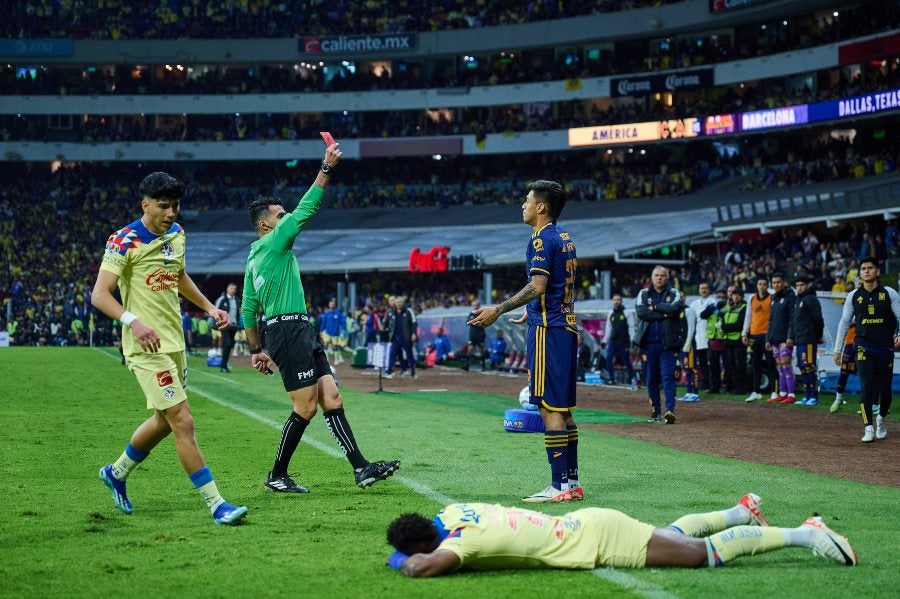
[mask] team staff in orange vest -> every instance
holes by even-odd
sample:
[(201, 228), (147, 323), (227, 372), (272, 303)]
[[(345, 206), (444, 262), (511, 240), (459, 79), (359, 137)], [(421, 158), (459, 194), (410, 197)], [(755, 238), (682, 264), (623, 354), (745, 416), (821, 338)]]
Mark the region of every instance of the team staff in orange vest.
[(752, 392), (745, 401), (752, 402), (763, 398), (761, 380), (764, 371), (771, 386), (773, 397), (777, 397), (776, 372), (773, 359), (770, 352), (766, 351), (766, 337), (771, 307), (772, 297), (768, 290), (769, 278), (761, 274), (756, 283), (757, 291), (751, 298), (749, 308), (746, 312), (741, 339), (743, 344), (747, 346), (751, 354)]

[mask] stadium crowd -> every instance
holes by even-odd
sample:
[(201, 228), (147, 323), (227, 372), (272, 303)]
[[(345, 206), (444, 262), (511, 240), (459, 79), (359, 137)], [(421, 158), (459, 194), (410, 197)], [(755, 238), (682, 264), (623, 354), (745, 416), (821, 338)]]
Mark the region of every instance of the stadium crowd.
[[(0, 193), (0, 285), (0, 330), (7, 329), (16, 344), (85, 344), (92, 332), (97, 343), (116, 343), (117, 328), (91, 308), (90, 295), (100, 252), (108, 235), (116, 226), (133, 218), (134, 183), (139, 177), (127, 178), (127, 171), (111, 179), (111, 170), (96, 166), (58, 169), (49, 179), (26, 172), (6, 173)], [(727, 245), (693, 247), (687, 265), (671, 270), (670, 280), (679, 289), (692, 294), (701, 282), (708, 283), (713, 292), (734, 286), (748, 294), (753, 291), (757, 275), (783, 271), (792, 279), (797, 275), (813, 275), (819, 290), (848, 291), (857, 277), (859, 260), (869, 255), (882, 260), (897, 256), (900, 237), (896, 220), (887, 222), (874, 220), (816, 232), (801, 228), (774, 232), (759, 238), (736, 236)], [(416, 279), (377, 274), (360, 279), (360, 295), (370, 311), (385, 310), (387, 294), (406, 296), (415, 312), (434, 307), (467, 306), (474, 300), (479, 282), (472, 280), (461, 290), (458, 280), (430, 280), (426, 286), (417, 286)], [(649, 274), (644, 267), (613, 265), (612, 291), (630, 297), (649, 284)], [(333, 289), (333, 278), (322, 275), (306, 277), (313, 316), (322, 312)], [(495, 297), (503, 297), (518, 286), (520, 275), (518, 269), (501, 270), (496, 276)], [(579, 300), (598, 298), (598, 287), (583, 273), (576, 286)], [(210, 330), (194, 315), (192, 328), (201, 342)], [(358, 322), (361, 312), (350, 316)]]
[[(900, 154), (900, 143), (894, 137), (882, 135), (878, 127), (857, 129), (852, 142), (846, 137), (836, 138), (826, 131), (770, 135), (766, 144), (754, 144), (747, 137), (673, 145), (549, 155), (528, 154), (508, 155), (503, 172), (496, 172), (477, 157), (420, 158), (403, 160), (373, 159), (362, 161), (345, 171), (329, 192), (329, 208), (355, 208), (472, 205), (518, 202), (518, 193), (532, 173), (550, 170), (566, 183), (571, 201), (588, 201), (685, 195), (726, 179), (738, 179), (741, 189), (760, 189), (878, 175), (897, 171)], [(242, 210), (250, 197), (272, 192), (290, 197), (305, 185), (303, 168), (290, 168), (281, 163), (260, 163), (251, 173), (227, 163), (208, 163), (201, 165), (179, 164), (160, 166), (191, 182), (181, 208), (200, 210), (227, 208)], [(101, 187), (114, 182), (103, 194), (127, 198), (143, 166), (89, 164), (61, 169), (84, 182), (85, 195), (100, 194)], [(8, 163), (0, 167), (0, 180), (45, 179), (46, 191), (71, 203), (72, 197), (61, 174), (48, 177), (42, 167)]]
[(47, 116), (11, 115), (0, 121), (0, 138), (4, 141), (69, 141), (85, 143), (124, 141), (210, 141), (289, 140), (314, 138), (320, 130), (329, 130), (338, 138), (373, 138), (475, 134), (481, 140), (488, 134), (551, 130), (588, 126), (595, 126), (734, 113), (829, 100), (895, 88), (900, 80), (900, 57), (892, 57), (880, 63), (861, 65), (861, 70), (849, 81), (840, 70), (819, 73), (820, 81), (835, 81), (834, 85), (805, 85), (793, 90), (786, 89), (783, 80), (777, 79), (677, 94), (675, 105), (669, 106), (651, 97), (585, 102), (544, 103), (462, 109), (281, 114), (165, 115), (93, 115), (73, 118), (71, 128), (50, 127)]
[[(819, 18), (811, 14), (787, 20), (736, 28), (732, 36), (718, 33), (704, 36), (618, 42), (614, 49), (583, 53), (549, 49), (499, 53), (490, 57), (458, 57), (454, 60), (423, 63), (407, 60), (397, 60), (388, 65), (312, 64), (226, 67), (149, 68), (126, 65), (83, 68), (57, 67), (32, 67), (24, 69), (12, 64), (0, 69), (0, 93), (20, 95), (44, 94), (61, 95), (138, 94), (219, 94), (366, 91), (385, 89), (411, 89), (495, 85), (580, 78), (693, 67), (766, 55), (805, 48), (892, 29), (898, 25), (898, 14), (891, 2), (881, 1), (842, 10), (838, 16), (829, 15)], [(145, 26), (148, 37), (155, 37), (155, 30)], [(15, 23), (16, 19), (0, 19), (0, 23)], [(17, 1), (3, 6), (16, 6)]]
[(442, 0), (430, 3), (402, 2), (384, 4), (375, 2), (307, 2), (300, 11), (293, 4), (279, 0), (236, 0), (218, 1), (196, 0), (169, 0), (144, 6), (121, 0), (109, 0), (95, 4), (64, 0), (15, 0), (4, 4), (0, 17), (4, 37), (72, 37), (78, 39), (172, 39), (181, 37), (204, 38), (259, 38), (368, 33), (385, 33), (479, 28), (605, 13), (676, 2), (682, 0), (593, 0), (586, 2), (571, 0), (533, 0), (526, 4), (505, 0), (467, 2), (460, 0)]

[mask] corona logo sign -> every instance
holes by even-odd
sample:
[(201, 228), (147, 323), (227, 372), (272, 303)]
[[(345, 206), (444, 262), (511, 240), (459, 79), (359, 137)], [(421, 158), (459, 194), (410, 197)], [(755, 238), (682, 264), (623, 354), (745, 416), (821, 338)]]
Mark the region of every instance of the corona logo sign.
[(433, 246), (427, 253), (421, 252), (418, 247), (412, 249), (409, 258), (409, 272), (444, 272), (448, 271), (450, 246)]

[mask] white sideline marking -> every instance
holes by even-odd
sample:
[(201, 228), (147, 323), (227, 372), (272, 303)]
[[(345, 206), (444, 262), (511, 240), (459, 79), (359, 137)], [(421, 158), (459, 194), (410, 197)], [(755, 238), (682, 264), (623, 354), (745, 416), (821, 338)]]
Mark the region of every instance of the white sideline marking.
[(424, 388), (417, 391), (422, 392), (446, 392), (449, 391), (445, 388)]
[(622, 587), (632, 592), (636, 595), (648, 599), (677, 599), (676, 596), (651, 583), (640, 580), (623, 571), (612, 568), (598, 568), (591, 571), (593, 574), (607, 581)]
[(239, 385), (239, 382), (227, 377), (220, 375), (215, 374), (201, 370), (197, 369), (192, 369), (188, 372), (200, 374), (235, 385)]
[[(592, 570), (593, 574), (607, 581), (627, 589), (639, 596), (648, 599), (678, 599), (676, 596), (651, 583), (642, 581), (621, 570), (610, 568), (599, 568)], [(279, 430), (283, 428), (283, 423), (278, 422), (251, 410), (227, 401), (200, 389), (196, 385), (192, 385), (190, 391), (215, 403), (238, 412), (256, 421)], [(458, 500), (443, 494), (413, 479), (395, 474), (392, 478), (416, 493), (434, 501), (443, 506), (452, 503), (458, 503)], [(335, 458), (344, 458), (342, 452), (305, 435), (302, 440), (313, 447)], [(94, 350), (114, 360), (120, 359), (96, 347)], [(216, 378), (225, 378), (208, 373), (203, 373)]]

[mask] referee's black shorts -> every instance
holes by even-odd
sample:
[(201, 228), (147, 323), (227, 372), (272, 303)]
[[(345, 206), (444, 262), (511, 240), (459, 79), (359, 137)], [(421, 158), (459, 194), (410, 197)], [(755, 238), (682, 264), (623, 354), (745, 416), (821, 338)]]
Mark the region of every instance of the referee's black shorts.
[(290, 392), (315, 385), (320, 377), (333, 374), (320, 340), (305, 314), (295, 314), (277, 315), (266, 320), (266, 340), (268, 353), (278, 366), (286, 392)]

